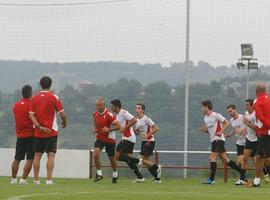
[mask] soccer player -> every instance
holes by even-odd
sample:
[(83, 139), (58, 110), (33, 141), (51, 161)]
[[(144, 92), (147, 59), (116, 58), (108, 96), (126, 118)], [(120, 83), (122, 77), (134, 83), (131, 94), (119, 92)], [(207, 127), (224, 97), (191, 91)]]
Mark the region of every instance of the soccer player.
[(111, 101), (111, 110), (115, 113), (117, 114), (117, 118), (119, 122), (121, 127), (120, 132), (122, 135), (121, 141), (117, 144), (115, 156), (116, 160), (126, 162), (130, 168), (138, 178), (133, 181), (134, 183), (138, 182), (140, 183), (145, 182), (145, 179), (140, 172), (137, 165), (145, 165), (149, 170), (152, 175), (156, 178), (160, 178), (159, 167), (156, 165), (148, 161), (143, 161), (143, 159), (141, 158), (133, 158), (132, 155), (135, 143), (136, 143), (136, 137), (133, 129), (133, 125), (135, 125), (137, 121), (136, 118), (127, 111), (121, 108), (121, 102), (119, 99), (115, 99)]
[(253, 99), (247, 99), (246, 101), (245, 108), (246, 110), (244, 118), (244, 122), (247, 127), (246, 142), (245, 142), (243, 162), (241, 166), (242, 171), (240, 177), (240, 179), (234, 184), (236, 185), (240, 185), (247, 184), (246, 179), (246, 172), (248, 168), (248, 159), (250, 156), (255, 164), (255, 155), (257, 147), (257, 138), (255, 130), (256, 130), (256, 124), (255, 126), (256, 121), (255, 114), (253, 107)]
[(117, 169), (117, 163), (114, 157), (115, 151), (115, 146), (116, 140), (114, 131), (116, 131), (120, 129), (120, 125), (115, 116), (110, 112), (109, 112), (105, 106), (105, 100), (102, 98), (98, 98), (96, 101), (96, 112), (93, 113), (94, 127), (95, 127), (94, 134), (96, 134), (96, 140), (94, 146), (94, 157), (96, 168), (96, 177), (94, 181), (96, 182), (102, 179), (103, 179), (100, 160), (101, 152), (104, 147), (106, 148), (106, 152), (109, 158), (113, 170), (112, 179), (112, 183), (117, 183), (118, 174)]
[[(30, 111), (30, 116), (35, 126), (35, 131), (34, 135), (35, 139), (34, 144), (34, 148), (35, 154), (33, 163), (34, 173), (34, 184), (40, 184), (39, 174), (40, 166), (40, 161), (43, 154), (45, 151), (47, 154), (47, 168), (46, 185), (53, 185), (52, 176), (54, 166), (55, 156), (57, 149), (57, 140), (58, 132), (57, 117), (57, 113), (61, 114), (60, 115), (62, 128), (65, 128), (67, 124), (66, 117), (62, 104), (58, 96), (53, 93), (50, 90), (52, 84), (52, 80), (49, 76), (45, 76), (40, 79), (40, 85), (43, 90), (33, 96), (32, 101), (32, 105)], [(46, 127), (46, 129), (43, 128)]]
[(270, 128), (270, 98), (268, 94), (267, 96), (266, 89), (266, 84), (262, 83), (261, 83), (257, 85), (256, 90), (256, 98), (254, 102), (254, 110), (256, 114), (256, 133), (258, 141), (257, 143), (256, 160), (256, 165), (255, 178), (250, 186), (256, 187), (260, 186), (260, 178), (262, 174), (263, 168), (266, 161), (269, 163), (270, 159), (270, 134), (269, 136)]
[(237, 161), (240, 167), (243, 163), (244, 152), (245, 142), (246, 142), (245, 137), (247, 129), (247, 128), (244, 122), (244, 115), (238, 113), (235, 105), (231, 104), (232, 105), (227, 106), (227, 111), (230, 116), (231, 116), (230, 121), (231, 127), (232, 125), (232, 130), (231, 134), (225, 135), (225, 137), (230, 137), (233, 135), (237, 136), (236, 137), (237, 157)]
[(215, 177), (217, 166), (216, 161), (217, 157), (220, 157), (225, 164), (236, 170), (237, 170), (240, 174), (241, 170), (237, 164), (228, 158), (225, 148), (225, 138), (223, 134), (224, 130), (229, 126), (229, 122), (220, 114), (212, 111), (212, 105), (211, 101), (207, 100), (201, 102), (201, 110), (204, 115), (204, 120), (205, 126), (201, 128), (201, 131), (208, 133), (210, 137), (211, 145), (210, 163), (210, 176), (208, 180), (202, 183), (205, 184), (215, 184)]
[[(151, 157), (153, 153), (155, 146), (155, 140), (154, 135), (159, 129), (157, 125), (153, 122), (151, 118), (145, 115), (145, 105), (139, 102), (136, 106), (137, 120), (136, 127), (135, 125), (135, 130), (136, 134), (142, 134), (142, 139), (140, 156), (143, 160), (151, 162)], [(154, 183), (161, 183), (161, 181), (159, 177), (155, 177)], [(159, 167), (159, 171), (161, 170), (161, 166), (157, 166)]]
[(17, 184), (17, 175), (19, 167), (20, 162), (26, 158), (26, 161), (24, 166), (22, 178), (20, 179), (19, 184), (28, 184), (26, 180), (31, 170), (34, 156), (33, 146), (33, 142), (34, 130), (33, 124), (29, 116), (29, 112), (30, 108), (32, 93), (32, 88), (29, 84), (22, 87), (22, 94), (23, 98), (19, 101), (15, 103), (13, 107), (13, 111), (15, 122), (17, 140), (16, 144), (16, 148), (15, 157), (12, 163), (12, 175), (11, 184)]

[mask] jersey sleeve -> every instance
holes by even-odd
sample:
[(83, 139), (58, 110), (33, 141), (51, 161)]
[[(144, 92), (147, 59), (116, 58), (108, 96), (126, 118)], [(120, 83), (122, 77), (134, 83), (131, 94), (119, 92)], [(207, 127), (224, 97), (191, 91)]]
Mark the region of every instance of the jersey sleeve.
[(129, 111), (124, 111), (123, 113), (123, 117), (124, 116), (126, 120), (131, 120), (135, 117), (128, 112)]
[(218, 121), (223, 122), (227, 119), (226, 118), (220, 114), (218, 112), (216, 116), (216, 117)]
[(108, 116), (109, 122), (110, 124), (114, 123), (117, 119), (117, 117), (112, 114), (113, 113), (108, 112)]
[(155, 124), (152, 120), (151, 118), (147, 117), (146, 120), (146, 124), (150, 126), (151, 127)]
[(35, 113), (34, 109), (33, 108), (33, 102), (30, 102), (29, 105), (29, 113)]
[(57, 112), (63, 112), (64, 111), (63, 106), (61, 100), (57, 97), (59, 96), (55, 95), (56, 100), (55, 103), (55, 107)]

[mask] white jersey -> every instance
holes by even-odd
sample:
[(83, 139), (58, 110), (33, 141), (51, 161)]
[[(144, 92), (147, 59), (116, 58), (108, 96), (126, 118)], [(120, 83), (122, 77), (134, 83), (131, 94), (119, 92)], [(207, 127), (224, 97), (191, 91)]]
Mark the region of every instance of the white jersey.
[[(252, 142), (257, 141), (256, 131), (253, 129), (249, 127), (247, 127), (247, 133), (246, 137), (248, 140)], [(254, 125), (256, 124), (256, 118), (255, 111), (253, 111), (250, 115), (249, 112), (246, 111), (245, 114), (245, 118), (247, 118), (250, 123)]]
[[(121, 109), (119, 113), (117, 115), (117, 120), (118, 120), (121, 127), (122, 128), (126, 126), (130, 120), (134, 118), (135, 117), (128, 112), (128, 111)], [(132, 125), (129, 129), (124, 132), (121, 139), (123, 140), (127, 140), (133, 143), (136, 143), (136, 138)]]
[[(231, 118), (230, 121), (231, 125), (234, 130), (237, 129), (245, 129), (246, 127), (246, 125), (244, 123), (244, 116), (241, 114), (240, 113), (237, 119)], [(236, 144), (241, 146), (245, 145), (245, 136), (242, 132), (242, 134), (235, 133), (236, 139)]]
[[(151, 131), (151, 127), (155, 124), (152, 120), (152, 119), (145, 115), (141, 118), (138, 118), (137, 121), (135, 128), (137, 130), (144, 135), (150, 132)], [(147, 139), (143, 138), (142, 141), (154, 141), (155, 139), (153, 135), (151, 137)]]
[(222, 128), (222, 124), (226, 119), (221, 114), (214, 112), (212, 112), (209, 116), (205, 115), (204, 118), (204, 122), (206, 127), (207, 127), (209, 135), (210, 135), (210, 141), (212, 142), (216, 140), (220, 140), (225, 141), (225, 136), (224, 138), (223, 132), (221, 136), (216, 136), (216, 133), (220, 131)]

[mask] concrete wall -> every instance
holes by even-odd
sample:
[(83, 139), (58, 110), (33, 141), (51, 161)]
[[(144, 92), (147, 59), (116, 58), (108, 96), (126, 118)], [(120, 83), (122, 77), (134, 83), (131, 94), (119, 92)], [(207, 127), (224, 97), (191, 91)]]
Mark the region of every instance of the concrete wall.
[[(55, 167), (53, 176), (55, 177), (76, 178), (88, 178), (89, 174), (89, 151), (87, 150), (70, 150), (60, 149), (57, 151), (56, 158)], [(0, 148), (0, 176), (11, 176), (11, 165), (14, 158), (15, 153), (15, 149), (4, 148)], [(44, 154), (42, 160), (41, 165), (40, 176), (45, 178), (46, 174), (46, 154)], [(24, 161), (22, 161), (20, 165), (20, 168), (18, 174), (19, 178), (22, 174), (22, 171), (24, 163)], [(30, 174), (30, 176), (33, 176), (33, 169)]]

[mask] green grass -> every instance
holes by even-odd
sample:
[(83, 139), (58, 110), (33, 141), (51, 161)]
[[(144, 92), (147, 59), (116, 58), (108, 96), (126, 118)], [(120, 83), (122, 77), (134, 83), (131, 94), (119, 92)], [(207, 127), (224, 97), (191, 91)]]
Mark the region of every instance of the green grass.
[(232, 200), (254, 200), (255, 198), (260, 200), (269, 199), (270, 191), (270, 185), (263, 184), (261, 188), (247, 188), (244, 186), (233, 186), (233, 180), (231, 180), (227, 183), (223, 183), (221, 179), (217, 180), (216, 185), (202, 185), (199, 179), (189, 179), (185, 180), (181, 179), (164, 179), (162, 184), (154, 184), (149, 180), (145, 183), (132, 184), (130, 179), (120, 178), (118, 184), (112, 184), (110, 178), (106, 178), (99, 182), (94, 184), (91, 180), (83, 179), (55, 179), (56, 184), (52, 186), (46, 186), (45, 184), (37, 185), (33, 185), (31, 179), (29, 185), (10, 185), (8, 177), (0, 177), (0, 200), (69, 200), (73, 199), (80, 200), (123, 200), (164, 200), (168, 199), (175, 200)]

